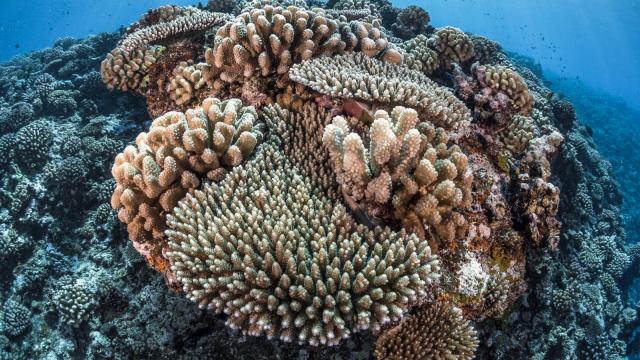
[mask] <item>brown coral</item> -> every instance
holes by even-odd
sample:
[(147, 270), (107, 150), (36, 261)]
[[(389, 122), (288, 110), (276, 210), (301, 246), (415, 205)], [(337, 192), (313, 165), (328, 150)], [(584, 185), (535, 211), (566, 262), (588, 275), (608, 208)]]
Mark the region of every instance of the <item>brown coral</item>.
[(398, 65), (385, 63), (357, 53), (312, 59), (293, 66), (290, 72), (290, 78), (316, 91), (336, 97), (347, 98), (353, 98), (375, 103), (394, 104), (401, 104), (415, 108), (423, 114), (423, 120), (428, 121), (448, 129), (454, 129), (464, 127), (470, 120), (470, 114), (465, 104), (458, 99), (447, 89), (436, 84), (424, 74)]
[(136, 50), (128, 51), (117, 48), (111, 51), (101, 63), (101, 75), (104, 82), (109, 89), (118, 89), (122, 91), (135, 90), (143, 91), (148, 85), (148, 80), (147, 75), (156, 62), (159, 56), (164, 52), (165, 48), (160, 46), (151, 46), (141, 50)]
[(241, 101), (236, 99), (222, 101), (210, 97), (199, 106), (186, 112), (170, 112), (154, 120), (148, 133), (141, 133), (136, 139), (136, 146), (129, 146), (116, 157), (112, 172), (117, 184), (111, 200), (112, 207), (117, 210), (119, 219), (127, 225), (129, 235), (137, 249), (159, 270), (166, 272), (166, 260), (160, 255), (164, 247), (164, 217), (190, 189), (197, 188), (204, 176), (212, 180), (221, 179), (227, 167), (236, 166), (251, 153), (262, 136), (254, 125), (257, 115), (253, 107), (243, 107)]
[(460, 310), (446, 303), (440, 302), (433, 302), (425, 305), (411, 315), (402, 320), (400, 324), (388, 330), (379, 337), (376, 343), (375, 354), (376, 358), (380, 360), (447, 359), (472, 359), (478, 344), (477, 333), (469, 323), (463, 318)]
[(429, 46), (435, 50), (438, 54), (438, 58), (443, 68), (447, 69), (451, 69), (453, 63), (462, 63), (473, 58), (474, 54), (474, 46), (469, 36), (459, 29), (452, 27), (443, 27), (445, 28), (438, 29), (434, 35), (429, 38)]
[(335, 345), (352, 333), (368, 329), (378, 330), (386, 323), (399, 320), (411, 304), (426, 296), (426, 287), (437, 277), (438, 263), (427, 244), (413, 235), (384, 228), (369, 229), (356, 223), (341, 204), (328, 197), (306, 176), (279, 151), (269, 145), (261, 149), (255, 160), (235, 169), (219, 184), (205, 185), (204, 189), (188, 195), (168, 218), (170, 251), (166, 254), (188, 297), (202, 307), (228, 314), (227, 324), (249, 335), (262, 335), (314, 345)]
[(390, 213), (407, 228), (425, 237), (425, 229), (433, 229), (433, 236), (451, 242), (456, 235), (464, 235), (467, 223), (458, 210), (470, 207), (472, 174), (467, 166), (468, 159), (457, 146), (447, 146), (448, 136), (442, 127), (437, 129), (428, 123), (419, 123), (417, 111), (397, 106), (390, 113), (380, 110), (376, 112), (368, 136), (364, 141), (357, 133), (351, 133), (347, 120), (338, 116), (325, 129), (323, 141), (329, 151), (336, 174), (343, 191), (357, 203), (364, 205), (370, 215), (390, 217)]
[(379, 30), (364, 22), (354, 21), (347, 23), (338, 22), (314, 11), (293, 7), (286, 8), (266, 6), (240, 15), (233, 21), (226, 24), (217, 30), (214, 47), (207, 50), (205, 55), (207, 62), (212, 68), (210, 77), (219, 77), (226, 82), (241, 81), (256, 74), (264, 77), (274, 74), (286, 74), (292, 65), (319, 55), (340, 53), (357, 49), (369, 56), (376, 56), (381, 54), (390, 61), (399, 61), (399, 55), (396, 50), (390, 48), (384, 34)]

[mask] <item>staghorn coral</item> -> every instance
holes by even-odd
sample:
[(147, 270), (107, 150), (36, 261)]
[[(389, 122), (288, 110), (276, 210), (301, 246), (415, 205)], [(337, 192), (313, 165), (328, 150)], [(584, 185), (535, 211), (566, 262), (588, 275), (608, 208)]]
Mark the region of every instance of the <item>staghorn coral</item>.
[(143, 92), (149, 83), (148, 74), (150, 70), (157, 61), (159, 56), (164, 52), (165, 48), (161, 46), (150, 46), (143, 49), (135, 49), (131, 51), (127, 51), (119, 48), (112, 50), (103, 61), (100, 67), (100, 72), (103, 80), (109, 89), (118, 89), (122, 91), (137, 90)]
[(438, 54), (438, 58), (442, 67), (445, 69), (451, 69), (454, 62), (460, 64), (473, 58), (474, 54), (474, 47), (472, 42), (468, 35), (454, 27), (445, 27), (437, 30), (434, 35), (429, 38), (428, 42), (430, 47), (434, 49)]
[(427, 11), (418, 6), (413, 5), (403, 9), (398, 13), (396, 21), (391, 28), (394, 34), (400, 38), (408, 40), (426, 32), (430, 21), (430, 17)]
[(414, 313), (404, 319), (397, 325), (387, 330), (376, 341), (375, 355), (377, 359), (394, 360), (425, 359), (472, 359), (478, 344), (477, 334), (473, 328), (463, 317), (460, 310), (447, 303), (438, 301), (422, 306)]
[[(335, 345), (352, 333), (367, 329), (378, 329), (390, 321), (399, 320), (410, 304), (426, 295), (426, 288), (437, 276), (438, 264), (428, 245), (403, 231), (396, 233), (387, 228), (370, 230), (362, 225), (357, 225), (342, 205), (331, 200), (278, 151), (269, 145), (261, 150), (255, 160), (233, 170), (222, 182), (205, 186), (203, 190), (188, 195), (168, 217), (169, 259), (176, 274), (189, 298), (203, 307), (228, 314), (227, 323), (246, 334), (261, 335), (316, 345)], [(244, 209), (241, 214), (233, 209)]]
[(206, 61), (212, 68), (209, 74), (210, 79), (219, 77), (224, 82), (240, 81), (258, 74), (263, 77), (275, 74), (283, 75), (287, 73), (292, 65), (323, 54), (333, 54), (356, 50), (360, 51), (369, 56), (381, 55), (388, 61), (398, 61), (399, 53), (390, 47), (383, 33), (367, 23), (356, 21), (345, 23), (333, 20), (320, 13), (295, 7), (287, 8), (267, 6), (240, 14), (235, 20), (219, 28), (216, 34), (214, 47), (206, 50)]
[(290, 71), (291, 80), (298, 82), (314, 90), (331, 96), (345, 98), (353, 98), (378, 103), (390, 103), (401, 104), (415, 108), (423, 114), (422, 120), (431, 122), (438, 126), (450, 129), (463, 127), (470, 121), (470, 114), (466, 106), (447, 89), (439, 86), (425, 75), (401, 66), (385, 63), (358, 53), (349, 54), (313, 59), (293, 66)]
[(193, 65), (193, 61), (186, 62), (182, 61), (173, 70), (166, 87), (169, 94), (170, 99), (174, 101), (177, 105), (187, 105), (193, 100), (197, 99), (198, 91), (202, 89), (206, 84), (206, 81), (201, 70), (202, 64)]
[[(467, 158), (457, 146), (447, 146), (448, 134), (441, 128), (435, 128), (427, 122), (419, 123), (417, 111), (396, 106), (390, 114), (382, 110), (376, 112), (365, 143), (357, 133), (351, 133), (346, 118), (336, 117), (325, 129), (323, 141), (330, 153), (333, 165), (343, 192), (356, 202), (365, 206), (367, 213), (384, 217), (385, 212), (389, 212), (407, 228), (425, 238), (425, 228), (433, 227), (436, 236), (449, 242), (466, 230), (466, 220), (457, 210), (470, 206), (472, 177)], [(368, 142), (368, 150), (364, 147)]]
[(237, 166), (251, 153), (262, 136), (255, 123), (257, 115), (253, 107), (244, 107), (239, 99), (221, 101), (214, 98), (206, 98), (199, 107), (182, 112), (170, 112), (154, 120), (148, 133), (141, 133), (136, 139), (136, 146), (129, 146), (117, 156), (112, 171), (117, 184), (110, 203), (118, 212), (118, 218), (127, 225), (129, 236), (138, 250), (159, 270), (167, 270), (164, 258), (158, 257), (164, 246), (164, 214), (170, 211), (189, 189), (198, 188), (202, 176), (214, 180), (224, 177), (225, 167)]
[(215, 13), (191, 8), (183, 14), (167, 22), (161, 22), (140, 28), (125, 36), (118, 45), (118, 48), (126, 52), (132, 52), (136, 50), (141, 50), (157, 42), (173, 37), (190, 33), (202, 31), (216, 25), (221, 25), (231, 17), (223, 13)]

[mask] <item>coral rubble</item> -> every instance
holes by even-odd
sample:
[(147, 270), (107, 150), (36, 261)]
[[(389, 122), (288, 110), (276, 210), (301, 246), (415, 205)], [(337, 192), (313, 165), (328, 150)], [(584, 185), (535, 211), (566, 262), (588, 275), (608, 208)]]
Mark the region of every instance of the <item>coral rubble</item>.
[(217, 0), (196, 7), (163, 6), (149, 11), (120, 34), (104, 34), (84, 40), (61, 39), (53, 47), (0, 65), (0, 202), (0, 259), (7, 268), (0, 276), (0, 358), (261, 358), (495, 359), (526, 358), (620, 358), (635, 351), (628, 341), (640, 322), (638, 311), (630, 305), (625, 292), (640, 263), (637, 247), (626, 253), (620, 213), (621, 196), (608, 164), (596, 152), (568, 103), (552, 95), (539, 77), (504, 54), (497, 43), (452, 27), (431, 28), (427, 11), (416, 6), (398, 10), (385, 0), (304, 1), (300, 0), (255, 0), (239, 3)]

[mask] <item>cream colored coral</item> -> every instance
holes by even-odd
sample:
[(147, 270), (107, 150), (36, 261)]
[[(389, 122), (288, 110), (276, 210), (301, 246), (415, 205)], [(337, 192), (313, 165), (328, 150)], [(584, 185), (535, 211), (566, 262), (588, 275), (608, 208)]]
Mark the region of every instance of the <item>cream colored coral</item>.
[(164, 52), (165, 48), (160, 46), (152, 46), (139, 50), (126, 51), (118, 48), (111, 51), (102, 62), (100, 71), (103, 81), (109, 89), (118, 89), (122, 91), (135, 90), (143, 91), (148, 85), (148, 80), (147, 75), (156, 62), (159, 56)]
[[(533, 97), (530, 95), (528, 87), (524, 80), (518, 73), (511, 69), (500, 65), (495, 66), (489, 65), (480, 65), (475, 67), (475, 74), (480, 84), (481, 88), (488, 89), (495, 93), (500, 93), (505, 94), (508, 98), (508, 108), (515, 114), (528, 115), (533, 107)], [(484, 98), (484, 94), (475, 97), (477, 102)], [(495, 98), (499, 95), (494, 95), (491, 99)]]
[(283, 340), (314, 345), (335, 345), (352, 334), (368, 329), (377, 330), (387, 323), (401, 318), (411, 305), (427, 295), (426, 287), (437, 278), (438, 262), (427, 244), (413, 235), (380, 227), (373, 229), (357, 224), (342, 205), (332, 200), (278, 150), (269, 145), (262, 148), (254, 160), (236, 168), (219, 184), (206, 184), (203, 190), (188, 194), (168, 218), (169, 258), (186, 295), (202, 307), (226, 314), (228, 325), (249, 335), (265, 335)]
[(403, 64), (414, 70), (421, 71), (428, 75), (432, 73), (439, 68), (440, 64), (438, 53), (434, 50), (428, 47), (428, 38), (424, 35), (419, 35), (414, 38), (404, 42), (401, 47), (403, 51)]
[(290, 78), (309, 87), (318, 92), (341, 98), (353, 98), (373, 102), (396, 104), (413, 107), (419, 110), (423, 119), (448, 129), (454, 129), (464, 127), (469, 123), (471, 116), (468, 108), (447, 89), (438, 85), (421, 72), (414, 71), (402, 66), (382, 62), (359, 53), (347, 54), (313, 59), (293, 66), (290, 71)]
[[(199, 187), (202, 177), (217, 181), (224, 173), (226, 168), (240, 164), (254, 149), (261, 136), (255, 125), (257, 117), (256, 111), (251, 107), (244, 107), (239, 99), (232, 99), (223, 101), (213, 98), (204, 99), (202, 106), (182, 112), (170, 112), (156, 119), (152, 123), (148, 133), (141, 133), (136, 139), (136, 146), (128, 146), (116, 157), (112, 172), (117, 184), (111, 200), (112, 207), (118, 211), (118, 218), (127, 225), (130, 238), (136, 243), (151, 242), (162, 248), (165, 228), (164, 215), (171, 210), (187, 191)], [(160, 249), (151, 249), (156, 252)]]
[(187, 13), (167, 22), (160, 22), (137, 30), (123, 38), (118, 47), (125, 51), (131, 51), (144, 48), (148, 45), (168, 38), (172, 36), (205, 30), (215, 25), (220, 25), (231, 18), (229, 15), (222, 13), (216, 13), (200, 10), (192, 7)]
[(403, 222), (417, 217), (419, 224), (404, 223), (410, 228), (423, 236), (426, 229), (433, 228), (432, 235), (448, 241), (465, 231), (466, 222), (458, 210), (470, 207), (472, 174), (467, 165), (468, 159), (457, 146), (447, 147), (448, 136), (442, 128), (437, 129), (427, 123), (419, 123), (417, 111), (397, 106), (390, 113), (380, 110), (376, 112), (367, 138), (363, 139), (357, 133), (351, 133), (346, 119), (338, 115), (325, 129), (323, 141), (328, 149), (337, 178), (344, 192), (373, 215), (386, 214), (391, 208), (396, 219)]
[(170, 99), (174, 101), (177, 105), (183, 105), (187, 104), (193, 100), (197, 99), (198, 90), (202, 89), (206, 84), (206, 82), (201, 69), (201, 64), (194, 65), (192, 60), (185, 62), (180, 62), (174, 69), (167, 85), (167, 89)]
[(381, 55), (390, 61), (399, 61), (399, 53), (390, 47), (383, 33), (367, 23), (355, 21), (348, 23), (339, 22), (313, 11), (295, 7), (286, 8), (266, 6), (240, 15), (234, 20), (219, 28), (216, 34), (214, 47), (207, 50), (205, 54), (207, 63), (214, 69), (211, 74), (227, 82), (241, 81), (245, 78), (257, 75), (264, 76), (275, 74), (286, 74), (293, 64), (324, 54), (334, 54), (358, 49), (369, 56)]
[(437, 53), (442, 67), (450, 70), (453, 63), (462, 63), (474, 57), (474, 46), (469, 36), (459, 29), (454, 27), (443, 27), (445, 28), (438, 29), (434, 35), (429, 38), (429, 46), (433, 48)]
[(477, 334), (468, 321), (463, 318), (461, 310), (449, 304), (440, 301), (427, 304), (406, 318), (398, 325), (387, 330), (376, 342), (375, 355), (378, 360), (403, 360), (426, 359), (450, 359), (469, 360), (474, 358), (478, 343)]
[(533, 138), (537, 131), (537, 128), (532, 118), (525, 116), (515, 115), (507, 127), (501, 130), (498, 135), (500, 140), (509, 151), (514, 155), (519, 155), (527, 148), (529, 141)]

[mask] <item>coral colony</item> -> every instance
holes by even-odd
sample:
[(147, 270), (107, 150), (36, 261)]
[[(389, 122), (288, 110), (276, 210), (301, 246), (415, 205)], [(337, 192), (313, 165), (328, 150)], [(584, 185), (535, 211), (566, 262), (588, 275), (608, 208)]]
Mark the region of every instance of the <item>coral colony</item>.
[(639, 248), (625, 249), (619, 211), (620, 195), (607, 163), (597, 155), (569, 102), (553, 95), (531, 71), (507, 58), (497, 43), (452, 27), (429, 27), (429, 14), (420, 7), (396, 8), (385, 0), (342, 0), (325, 4), (300, 0), (256, 0), (241, 2), (214, 0), (201, 7), (165, 6), (152, 10), (119, 34), (104, 34), (81, 41), (62, 39), (53, 48), (13, 60), (0, 68), (0, 147), (3, 151), (0, 229), (0, 258), (11, 270), (2, 276), (0, 359), (255, 358), (470, 359), (558, 358), (617, 359), (632, 351), (626, 344), (638, 322), (638, 308), (627, 303), (626, 286), (640, 259)]

